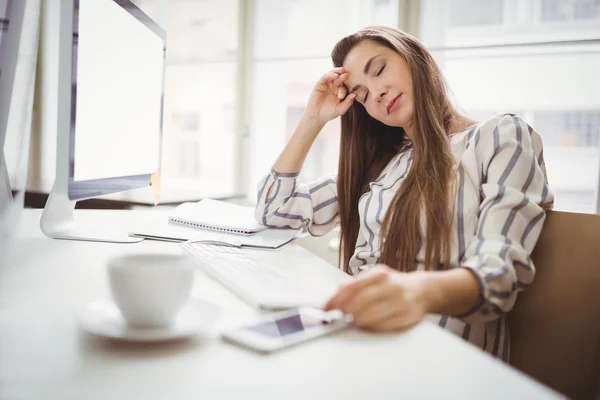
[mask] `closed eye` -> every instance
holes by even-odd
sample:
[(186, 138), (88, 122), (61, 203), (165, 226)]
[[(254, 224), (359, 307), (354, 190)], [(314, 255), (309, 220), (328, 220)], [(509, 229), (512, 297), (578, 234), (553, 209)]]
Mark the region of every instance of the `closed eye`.
[[(379, 70), (376, 75), (377, 76), (378, 76), (384, 71), (386, 64), (384, 64)], [(365, 104), (368, 98), (369, 93), (368, 91), (365, 95), (364, 99), (361, 101)]]

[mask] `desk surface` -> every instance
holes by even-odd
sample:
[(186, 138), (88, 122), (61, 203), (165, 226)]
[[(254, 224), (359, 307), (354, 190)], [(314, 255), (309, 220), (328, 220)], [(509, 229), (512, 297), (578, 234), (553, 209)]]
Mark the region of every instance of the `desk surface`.
[[(38, 229), (40, 210), (26, 210), (20, 224), (18, 237), (9, 254), (7, 268), (0, 278), (0, 399), (130, 399), (297, 398), (349, 399), (422, 398), (498, 399), (515, 398), (539, 399), (556, 398), (557, 394), (529, 379), (433, 324), (426, 321), (404, 333), (376, 335), (352, 329), (274, 354), (263, 356), (221, 341), (218, 335), (220, 330), (253, 320), (260, 313), (248, 307), (220, 285), (198, 270), (192, 296), (213, 302), (221, 308), (222, 317), (210, 332), (192, 340), (156, 345), (127, 344), (92, 336), (80, 331), (74, 319), (74, 310), (88, 300), (109, 295), (104, 265), (108, 257), (127, 252), (180, 252), (177, 244), (146, 241), (132, 245), (124, 245), (54, 240), (45, 237)], [(330, 265), (297, 245), (292, 245), (279, 252), (257, 252), (252, 256), (265, 262), (292, 262), (315, 266), (316, 279), (336, 279), (338, 273)], [(138, 212), (77, 210), (76, 217), (94, 224), (122, 224), (144, 215)]]

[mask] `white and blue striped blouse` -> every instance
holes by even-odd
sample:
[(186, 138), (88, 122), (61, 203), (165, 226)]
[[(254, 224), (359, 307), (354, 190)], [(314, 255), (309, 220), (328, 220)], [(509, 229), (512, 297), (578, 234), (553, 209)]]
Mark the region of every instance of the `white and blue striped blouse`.
[[(526, 122), (511, 114), (502, 114), (448, 137), (455, 158), (456, 192), (451, 254), (451, 267), (462, 267), (472, 269), (479, 281), (481, 294), (479, 303), (467, 314), (455, 317), (439, 316), (439, 325), (457, 334), (495, 356), (509, 361), (509, 338), (506, 314), (513, 306), (518, 292), (526, 288), (532, 281), (535, 271), (530, 255), (539, 236), (545, 216), (545, 210), (552, 208), (553, 195), (549, 190), (546, 176), (541, 138)], [(285, 174), (272, 171), (258, 183), (258, 201), (255, 214), (258, 221), (267, 226), (303, 227), (314, 236), (322, 235), (334, 228), (339, 221), (339, 213), (335, 175), (307, 184), (297, 183), (297, 174)], [(412, 166), (413, 151), (409, 148), (393, 158), (359, 201), (360, 228), (354, 254), (349, 263), (349, 273), (357, 274), (376, 264), (380, 255), (379, 240), (381, 223), (389, 204)], [(417, 260), (417, 269), (424, 269), (424, 247), (422, 243)], [(425, 231), (423, 217), (421, 232)], [(270, 198), (265, 196), (271, 187)]]

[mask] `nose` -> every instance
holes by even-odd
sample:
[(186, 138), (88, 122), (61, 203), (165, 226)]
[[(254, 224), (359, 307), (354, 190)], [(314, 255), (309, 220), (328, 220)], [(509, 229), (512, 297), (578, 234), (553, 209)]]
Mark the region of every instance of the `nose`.
[(381, 87), (377, 87), (375, 92), (377, 95), (377, 100), (378, 102), (382, 102), (388, 91), (387, 87), (382, 85)]

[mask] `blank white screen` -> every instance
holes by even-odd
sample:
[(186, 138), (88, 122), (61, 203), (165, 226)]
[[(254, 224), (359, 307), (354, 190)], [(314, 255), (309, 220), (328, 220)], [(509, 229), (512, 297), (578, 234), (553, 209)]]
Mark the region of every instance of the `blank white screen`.
[(161, 105), (163, 70), (163, 40), (112, 0), (81, 0), (79, 15), (79, 36), (77, 62), (77, 90), (75, 136), (75, 160), (74, 180), (89, 180), (151, 173), (159, 170)]

